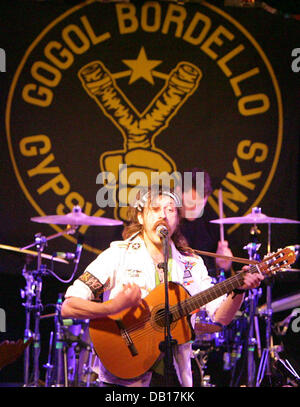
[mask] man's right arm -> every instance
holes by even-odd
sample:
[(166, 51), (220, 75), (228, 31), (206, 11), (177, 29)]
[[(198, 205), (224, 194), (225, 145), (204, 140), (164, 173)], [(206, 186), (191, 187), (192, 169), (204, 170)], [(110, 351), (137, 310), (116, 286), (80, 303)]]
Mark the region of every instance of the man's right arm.
[(62, 318), (90, 319), (94, 319), (116, 314), (127, 308), (138, 306), (141, 300), (141, 289), (136, 285), (131, 285), (129, 284), (123, 287), (123, 290), (118, 293), (115, 298), (102, 303), (98, 302), (95, 302), (81, 298), (72, 296), (65, 299), (62, 305), (61, 312)]

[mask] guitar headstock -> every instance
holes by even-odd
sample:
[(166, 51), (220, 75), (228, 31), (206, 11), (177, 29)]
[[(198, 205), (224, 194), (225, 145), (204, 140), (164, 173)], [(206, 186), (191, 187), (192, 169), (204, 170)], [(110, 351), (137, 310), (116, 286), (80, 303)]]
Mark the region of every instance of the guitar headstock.
[(280, 249), (275, 253), (270, 254), (264, 257), (263, 261), (258, 265), (259, 268), (263, 275), (264, 274), (275, 274), (277, 271), (282, 269), (295, 262), (296, 260), (296, 256), (294, 251), (290, 248), (287, 247), (283, 249)]

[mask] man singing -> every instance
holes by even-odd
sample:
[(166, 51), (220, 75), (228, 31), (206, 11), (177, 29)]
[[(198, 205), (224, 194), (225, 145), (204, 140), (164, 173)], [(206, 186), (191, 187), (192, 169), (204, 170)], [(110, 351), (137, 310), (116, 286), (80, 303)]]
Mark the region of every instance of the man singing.
[[(79, 278), (67, 290), (61, 312), (63, 318), (93, 319), (116, 314), (127, 308), (138, 306), (142, 298), (146, 297), (158, 285), (164, 282), (163, 270), (158, 265), (164, 262), (163, 240), (159, 231), (161, 226), (167, 231), (169, 248), (168, 265), (168, 280), (182, 284), (192, 296), (212, 286), (212, 282), (202, 259), (184, 246), (184, 239), (180, 231), (180, 200), (176, 193), (169, 190), (159, 189), (153, 194), (150, 189), (139, 197), (135, 204), (130, 208), (128, 216), (129, 224), (124, 228), (123, 235), (124, 240), (114, 242), (93, 261)], [(253, 274), (245, 273), (243, 284), (239, 289), (218, 298), (206, 304), (205, 309), (213, 321), (225, 325), (230, 323), (243, 302), (244, 290), (251, 289), (258, 287), (263, 277), (258, 273)], [(191, 342), (175, 345), (173, 351), (174, 366), (180, 385), (186, 387), (193, 386), (191, 367)], [(113, 375), (102, 365), (100, 359), (99, 378), (104, 385), (135, 386), (149, 387), (152, 375), (152, 369), (135, 378), (129, 379), (122, 379)], [(103, 294), (103, 302), (93, 301)]]

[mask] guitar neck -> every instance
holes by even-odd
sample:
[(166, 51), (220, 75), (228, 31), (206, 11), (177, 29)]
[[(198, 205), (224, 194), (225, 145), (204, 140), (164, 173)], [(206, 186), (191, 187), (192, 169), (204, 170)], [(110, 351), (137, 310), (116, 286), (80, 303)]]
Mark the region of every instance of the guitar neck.
[[(183, 301), (170, 309), (172, 316), (172, 321), (178, 320), (196, 310), (200, 308), (204, 305), (212, 301), (221, 296), (230, 292), (236, 288), (240, 287), (243, 283), (244, 275), (246, 272), (241, 272), (237, 274), (189, 298)], [(252, 272), (253, 273), (257, 272), (257, 266), (251, 266), (247, 272)]]

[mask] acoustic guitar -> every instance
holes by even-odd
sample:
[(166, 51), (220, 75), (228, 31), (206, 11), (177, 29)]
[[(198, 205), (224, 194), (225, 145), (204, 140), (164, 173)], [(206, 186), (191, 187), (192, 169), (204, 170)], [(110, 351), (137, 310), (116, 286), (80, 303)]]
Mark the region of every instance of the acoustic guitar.
[[(142, 300), (139, 306), (124, 310), (120, 313), (112, 316), (91, 320), (89, 324), (90, 337), (96, 352), (106, 369), (115, 376), (124, 379), (131, 379), (137, 377), (146, 372), (152, 367), (160, 355), (159, 344), (165, 339), (165, 313), (164, 309), (165, 287), (161, 284), (151, 291), (149, 295)], [(174, 282), (168, 282), (171, 327), (170, 327), (172, 338), (176, 339), (178, 344), (183, 344), (193, 339), (193, 332), (189, 321), (191, 313), (217, 298), (243, 285), (244, 271), (243, 271), (191, 297), (183, 286)], [(295, 261), (295, 253), (288, 247), (266, 257), (262, 262), (251, 266), (247, 272), (260, 273), (264, 275), (273, 274)]]

